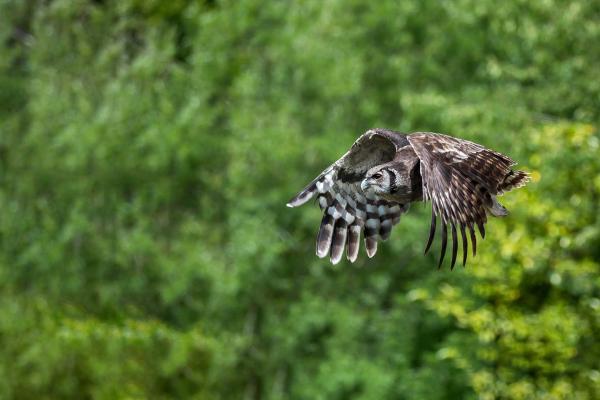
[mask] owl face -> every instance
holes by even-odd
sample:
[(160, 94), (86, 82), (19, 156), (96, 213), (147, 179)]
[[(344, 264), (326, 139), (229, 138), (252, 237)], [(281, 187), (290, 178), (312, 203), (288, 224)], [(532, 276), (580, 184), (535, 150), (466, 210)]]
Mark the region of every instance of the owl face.
[(370, 190), (377, 194), (388, 194), (392, 191), (394, 184), (395, 178), (394, 171), (386, 167), (375, 167), (367, 172), (366, 176), (361, 183), (361, 189), (364, 191), (368, 191)]

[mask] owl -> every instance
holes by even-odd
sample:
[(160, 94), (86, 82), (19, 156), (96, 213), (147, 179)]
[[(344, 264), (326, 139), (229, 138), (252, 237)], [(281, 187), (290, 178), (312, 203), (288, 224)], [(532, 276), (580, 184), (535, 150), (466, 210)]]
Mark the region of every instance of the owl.
[(340, 262), (345, 248), (347, 260), (354, 262), (358, 256), (362, 231), (368, 257), (373, 257), (377, 251), (378, 242), (388, 239), (392, 230), (413, 202), (428, 201), (432, 203), (431, 223), (425, 253), (429, 250), (436, 233), (436, 226), (439, 218), (441, 238), (441, 251), (438, 268), (442, 265), (446, 252), (449, 229), (452, 240), (451, 270), (455, 267), (460, 233), (462, 248), (462, 265), (466, 264), (468, 249), (467, 233), (470, 238), (473, 257), (476, 253), (477, 239), (475, 229), (484, 238), (488, 213), (496, 217), (508, 216), (508, 211), (498, 202), (497, 197), (507, 191), (524, 186), (529, 180), (528, 173), (510, 168), (516, 163), (506, 156), (469, 141), (437, 133), (421, 132), (406, 134), (385, 129), (371, 129), (359, 137), (347, 153), (325, 170), (287, 203), (287, 207), (297, 207), (315, 198), (323, 213), (316, 244), (316, 255), (321, 258), (328, 256), (333, 264)]

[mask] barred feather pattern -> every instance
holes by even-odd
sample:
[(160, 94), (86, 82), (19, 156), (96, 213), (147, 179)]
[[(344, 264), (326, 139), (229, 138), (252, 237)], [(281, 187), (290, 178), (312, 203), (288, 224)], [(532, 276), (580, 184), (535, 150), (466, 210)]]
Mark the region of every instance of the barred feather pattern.
[(360, 246), (360, 235), (363, 230), (366, 251), (368, 256), (372, 257), (376, 254), (378, 241), (388, 239), (392, 229), (400, 220), (400, 215), (408, 210), (408, 204), (404, 205), (385, 200), (371, 193), (364, 193), (360, 187), (360, 182), (345, 182), (337, 178), (337, 168), (330, 168), (324, 172), (301, 192), (289, 205), (294, 207), (303, 204), (314, 197), (324, 213), (317, 237), (316, 248), (316, 255), (321, 258), (328, 256), (333, 264), (337, 264), (342, 258), (345, 250), (347, 259), (353, 263), (357, 258)]
[(510, 167), (516, 164), (510, 158), (471, 142), (439, 134), (425, 133), (411, 134), (408, 139), (421, 161), (421, 174), (423, 182), (423, 192), (424, 200), (432, 201), (432, 219), (429, 238), (424, 252), (428, 251), (435, 235), (437, 216), (441, 219), (440, 229), (442, 236), (441, 251), (438, 268), (442, 265), (447, 245), (447, 230), (450, 226), (452, 237), (452, 252), (451, 269), (455, 266), (458, 246), (457, 228), (460, 230), (463, 254), (463, 265), (466, 264), (468, 249), (466, 230), (468, 229), (474, 256), (476, 252), (476, 242), (475, 225), (479, 231), (481, 236), (485, 238), (485, 226), (488, 211), (495, 216), (504, 216), (508, 214), (507, 210), (497, 202), (496, 196), (507, 190), (524, 185), (529, 177), (524, 171), (512, 171)]
[[(316, 178), (288, 203), (289, 208), (301, 205), (315, 197), (324, 213), (317, 239), (316, 252), (319, 257), (329, 256), (333, 263), (340, 262), (345, 248), (347, 258), (353, 262), (357, 259), (361, 231), (363, 230), (367, 254), (370, 258), (376, 254), (378, 241), (387, 239), (394, 225), (398, 223), (402, 214), (408, 211), (409, 203), (413, 201), (432, 201), (432, 211), (429, 235), (425, 249), (425, 254), (430, 248), (438, 228), (441, 234), (440, 267), (446, 254), (449, 234), (452, 240), (451, 253), (451, 270), (455, 266), (459, 245), (459, 233), (462, 244), (462, 264), (466, 265), (469, 237), (473, 256), (476, 254), (477, 242), (476, 228), (484, 239), (488, 213), (497, 217), (508, 216), (508, 211), (497, 201), (497, 197), (507, 191), (524, 186), (529, 181), (529, 175), (525, 172), (510, 169), (516, 163), (508, 157), (472, 142), (437, 133), (423, 132), (405, 134), (384, 129), (373, 129), (366, 132), (357, 139), (348, 152)], [(396, 191), (387, 183), (387, 187), (377, 184), (377, 190), (363, 192), (360, 183), (372, 167), (391, 164), (406, 176), (410, 175), (408, 186), (422, 186), (422, 190), (414, 191), (412, 196), (406, 197)], [(416, 158), (418, 159), (419, 173), (415, 176), (409, 174)]]
[(513, 171), (511, 170), (509, 174), (505, 177), (499, 188), (498, 195), (509, 191), (515, 189), (525, 186), (529, 182), (530, 178), (529, 174), (523, 171)]

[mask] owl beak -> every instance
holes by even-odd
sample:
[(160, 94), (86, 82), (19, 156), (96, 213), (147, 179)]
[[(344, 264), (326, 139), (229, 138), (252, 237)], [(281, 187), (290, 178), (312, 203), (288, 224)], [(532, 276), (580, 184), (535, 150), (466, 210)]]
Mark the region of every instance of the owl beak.
[(361, 188), (364, 192), (365, 191), (370, 187), (370, 178), (365, 178), (361, 183)]

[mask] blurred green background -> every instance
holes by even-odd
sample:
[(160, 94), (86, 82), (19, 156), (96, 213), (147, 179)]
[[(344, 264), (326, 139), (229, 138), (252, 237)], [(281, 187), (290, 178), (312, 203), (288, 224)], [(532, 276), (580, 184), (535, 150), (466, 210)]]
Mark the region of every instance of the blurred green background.
[[(583, 0), (341, 1), (0, 0), (0, 399), (599, 399), (600, 389), (600, 2)], [(429, 227), (429, 206), (415, 205), (372, 261), (362, 251), (358, 263), (333, 265), (314, 256), (314, 242), (321, 215), (316, 205), (287, 210), (285, 202), (347, 149), (358, 135), (371, 127), (444, 132), (478, 142), (515, 158), (534, 178), (527, 187), (502, 197), (512, 216), (491, 221), (477, 256), (464, 268), (435, 270), (439, 242), (428, 256), (422, 255)]]

